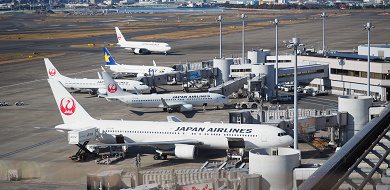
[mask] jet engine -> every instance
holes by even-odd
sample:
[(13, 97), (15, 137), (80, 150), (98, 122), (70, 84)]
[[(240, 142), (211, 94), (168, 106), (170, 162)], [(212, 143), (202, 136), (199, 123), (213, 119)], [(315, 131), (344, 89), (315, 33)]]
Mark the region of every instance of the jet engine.
[(180, 112), (192, 111), (193, 109), (193, 105), (191, 104), (183, 104), (185, 105), (180, 105)]
[(193, 159), (197, 158), (198, 154), (198, 150), (196, 146), (194, 145), (179, 144), (175, 144), (175, 148), (174, 152), (176, 157), (182, 159)]
[(134, 49), (134, 53), (137, 54), (144, 54), (148, 53), (148, 50), (144, 49)]
[(107, 90), (104, 88), (100, 88), (97, 90), (97, 94), (100, 95), (106, 95), (107, 94)]

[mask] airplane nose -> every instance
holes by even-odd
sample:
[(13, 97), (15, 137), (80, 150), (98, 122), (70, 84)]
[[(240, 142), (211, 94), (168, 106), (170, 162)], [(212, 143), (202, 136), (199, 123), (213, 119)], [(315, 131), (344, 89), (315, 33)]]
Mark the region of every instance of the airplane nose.
[(291, 135), (286, 135), (286, 140), (285, 138), (286, 142), (286, 145), (289, 145), (293, 143), (294, 141), (293, 137), (289, 136)]

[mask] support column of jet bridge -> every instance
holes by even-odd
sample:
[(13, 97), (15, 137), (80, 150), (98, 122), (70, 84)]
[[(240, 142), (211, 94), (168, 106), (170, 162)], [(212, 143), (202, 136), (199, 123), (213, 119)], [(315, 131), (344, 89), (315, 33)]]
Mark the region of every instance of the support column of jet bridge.
[[(256, 77), (251, 80), (249, 80), (248, 85), (249, 85), (255, 81), (252, 81), (256, 79), (260, 81), (260, 83), (258, 87), (258, 91), (260, 91), (260, 95), (262, 100), (268, 101), (272, 99), (274, 90), (275, 88), (275, 77), (274, 66), (272, 65), (257, 64), (253, 64), (252, 67), (252, 73), (256, 75)], [(251, 87), (250, 89), (257, 89), (252, 87)]]
[(293, 187), (293, 172), (294, 168), (300, 166), (300, 150), (296, 150), (289, 148), (284, 148), (279, 147), (275, 148), (264, 148), (254, 149), (249, 152), (249, 174), (259, 174), (262, 176), (261, 185), (261, 190), (276, 189), (285, 189), (291, 190)]
[(267, 61), (267, 56), (271, 55), (271, 51), (268, 49), (264, 50), (260, 49), (262, 50), (254, 50), (248, 51), (248, 59), (251, 64), (266, 63)]
[(347, 123), (346, 127), (340, 129), (341, 133), (343, 133), (339, 136), (341, 137), (342, 144), (344, 144), (363, 128), (369, 121), (369, 108), (372, 107), (372, 98), (368, 96), (340, 96), (338, 99), (338, 111), (341, 112), (347, 112)]
[[(233, 59), (231, 58), (221, 58), (219, 59), (214, 59), (213, 62), (213, 68), (217, 70), (217, 74), (214, 85), (217, 86), (221, 84), (230, 80), (229, 76), (230, 74), (230, 65), (234, 64), (233, 63)], [(215, 74), (215, 71), (214, 72)]]

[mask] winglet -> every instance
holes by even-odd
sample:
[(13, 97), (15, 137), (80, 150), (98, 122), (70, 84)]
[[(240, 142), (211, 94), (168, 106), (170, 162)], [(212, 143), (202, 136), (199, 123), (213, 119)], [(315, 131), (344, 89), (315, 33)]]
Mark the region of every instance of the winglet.
[(98, 72), (97, 71), (98, 77), (99, 79), (103, 79), (100, 73)]
[(107, 65), (121, 65), (115, 61), (112, 57), (107, 48), (104, 47), (103, 49), (104, 51), (104, 56), (106, 64)]
[(161, 100), (163, 104), (164, 108), (165, 108), (169, 107), (165, 100), (162, 98), (161, 99)]
[(168, 123), (169, 122), (184, 122), (178, 118), (179, 117), (173, 116), (167, 116)]
[(134, 85), (135, 92), (136, 90), (137, 95), (142, 95), (142, 94)]

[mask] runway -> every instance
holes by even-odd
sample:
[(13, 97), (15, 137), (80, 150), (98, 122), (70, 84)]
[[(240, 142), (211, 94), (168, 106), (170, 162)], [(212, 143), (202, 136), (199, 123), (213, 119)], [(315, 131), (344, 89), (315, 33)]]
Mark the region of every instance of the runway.
[[(0, 107), (0, 189), (86, 189), (86, 174), (107, 170), (118, 169), (132, 170), (135, 160), (131, 158), (112, 165), (98, 165), (94, 162), (76, 163), (67, 159), (79, 149), (75, 146), (68, 144), (66, 134), (51, 130), (36, 129), (33, 127), (51, 127), (63, 123), (47, 80), (47, 75), (42, 57), (38, 55), (33, 58), (11, 63), (0, 64), (0, 101), (9, 102), (12, 106)], [(42, 52), (59, 53), (64, 55), (49, 58), (62, 74), (76, 78), (97, 78), (97, 73), (104, 64), (103, 52), (102, 47), (73, 48), (69, 45), (96, 43), (96, 44), (116, 43), (115, 31), (112, 26), (112, 34), (83, 38), (31, 40), (2, 40), (0, 44), (1, 54)], [(346, 50), (351, 51), (359, 45), (367, 42), (367, 31), (363, 31), (361, 26), (369, 20), (376, 26), (371, 33), (371, 44), (388, 43), (390, 20), (388, 15), (379, 15), (380, 12), (366, 11), (357, 11), (341, 16), (328, 17), (326, 21), (326, 42), (330, 50)], [(219, 56), (219, 34), (209, 37), (188, 39), (166, 40), (173, 47), (171, 52), (167, 57), (162, 54), (135, 55), (124, 49), (117, 47), (107, 47), (117, 62), (124, 64), (151, 64), (154, 59), (157, 64), (167, 66), (187, 62), (197, 62), (212, 59)], [(73, 93), (74, 96), (93, 118), (100, 119), (147, 120), (165, 121), (168, 114), (158, 109), (132, 108), (116, 102), (109, 102), (104, 99), (90, 96), (87, 91)], [(217, 162), (223, 160), (226, 155), (224, 151), (204, 151), (199, 159), (191, 161), (185, 160), (177, 160), (170, 156), (168, 160), (158, 161), (153, 160), (153, 149), (133, 147), (130, 155), (135, 156), (138, 152), (142, 153), (142, 168), (150, 170), (176, 168), (199, 168), (207, 159)], [(309, 22), (293, 25), (281, 25), (279, 29), (279, 55), (293, 51), (286, 48), (281, 41), (290, 39), (296, 36), (301, 38), (301, 42), (306, 44), (307, 49), (313, 47), (317, 49), (318, 44), (322, 44), (322, 19), (314, 19)], [(45, 17), (42, 15), (20, 15), (8, 19), (3, 19), (0, 28), (0, 37), (15, 32), (20, 33), (45, 30), (52, 24), (35, 25), (32, 21)], [(246, 31), (246, 51), (259, 48), (270, 49), (274, 55), (275, 43), (275, 28), (271, 25), (259, 30)], [(190, 114), (171, 113), (184, 121), (201, 122), (229, 122), (228, 112), (233, 110), (215, 110), (211, 107), (204, 113), (200, 107)], [(223, 36), (223, 57), (242, 56), (241, 33), (232, 33)], [(22, 181), (9, 183), (4, 181), (6, 170), (15, 168), (22, 169)], [(102, 25), (98, 22), (66, 23), (65, 30), (76, 30), (82, 26), (98, 27)], [(323, 11), (283, 14), (282, 20), (286, 20), (305, 17), (320, 13)], [(162, 87), (175, 91), (181, 91), (180, 85)], [(170, 28), (170, 31), (188, 30), (193, 28), (189, 27)], [(240, 25), (242, 20), (228, 21), (230, 25)], [(18, 106), (12, 105), (17, 101), (24, 101), (26, 106)], [(142, 33), (123, 34), (133, 36), (142, 35)], [(259, 21), (249, 17), (248, 23)], [(166, 32), (168, 30), (157, 30), (153, 33)], [(216, 22), (209, 25), (218, 26), (220, 24)], [(268, 17), (259, 20), (274, 20)], [(207, 24), (198, 27), (210, 27)], [(6, 31), (10, 29), (17, 29), (17, 31)], [(306, 162), (312, 162), (311, 157)]]

